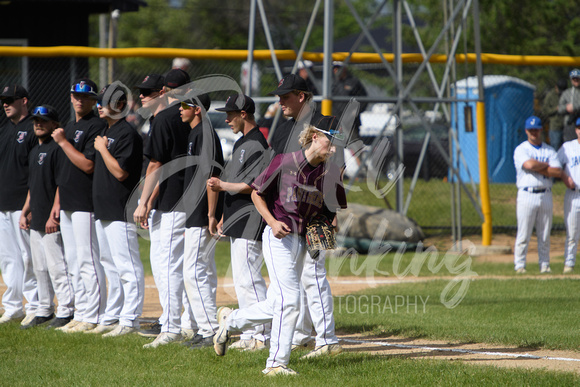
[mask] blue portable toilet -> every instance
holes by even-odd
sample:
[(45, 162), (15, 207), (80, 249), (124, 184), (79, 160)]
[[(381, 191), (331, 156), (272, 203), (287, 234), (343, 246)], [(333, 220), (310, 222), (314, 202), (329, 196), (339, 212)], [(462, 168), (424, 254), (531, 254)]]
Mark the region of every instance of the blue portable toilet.
[[(489, 178), (491, 183), (516, 183), (516, 174), (513, 159), (513, 153), (516, 147), (527, 138), (523, 129), (525, 121), (528, 117), (534, 114), (534, 94), (535, 86), (525, 81), (514, 77), (497, 75), (487, 75), (483, 77), (484, 93)], [(479, 184), (479, 166), (477, 136), (476, 107), (476, 101), (471, 102), (458, 102), (452, 104), (451, 124), (456, 131), (461, 151), (467, 165), (467, 170), (460, 158), (459, 164), (459, 174), (463, 182), (472, 180)], [(458, 81), (452, 91), (458, 98), (477, 99), (479, 93), (477, 76)], [(454, 165), (458, 166), (456, 153), (454, 151)]]

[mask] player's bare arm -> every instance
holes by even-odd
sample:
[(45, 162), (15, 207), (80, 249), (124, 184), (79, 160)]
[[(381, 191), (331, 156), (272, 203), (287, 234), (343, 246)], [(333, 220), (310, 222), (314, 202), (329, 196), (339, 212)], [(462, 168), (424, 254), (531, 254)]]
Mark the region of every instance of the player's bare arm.
[(28, 217), (30, 213), (30, 191), (28, 191), (27, 197), (24, 205), (22, 209), (20, 218), (19, 223), (20, 228), (24, 230), (28, 230), (29, 228), (30, 223)]
[(163, 164), (157, 160), (151, 159), (147, 169), (145, 181), (141, 197), (138, 205), (133, 215), (135, 223), (141, 224), (142, 226), (147, 224), (147, 219), (150, 209), (150, 199), (158, 183), (160, 169)]
[(263, 217), (266, 222), (272, 229), (273, 234), (276, 238), (281, 239), (289, 234), (291, 230), (288, 225), (280, 221), (276, 220), (269, 210), (266, 203), (265, 199), (258, 195), (256, 191), (252, 191), (251, 197), (254, 204), (259, 213)]
[(253, 191), (251, 187), (245, 183), (232, 183), (223, 181), (216, 177), (213, 177), (208, 180), (207, 184), (209, 189), (216, 192), (225, 191), (231, 194), (239, 194), (237, 193), (245, 194), (249, 194)]
[(51, 219), (58, 224), (60, 224), (60, 202), (59, 189), (57, 186), (57, 188), (53, 205), (52, 210), (51, 208), (50, 219)]
[(121, 168), (116, 158), (112, 156), (107, 147), (108, 141), (107, 136), (96, 136), (94, 144), (95, 148), (101, 155), (109, 172), (119, 181), (124, 181), (129, 175), (129, 173)]
[(549, 163), (545, 162), (541, 162), (537, 160), (533, 159), (530, 159), (525, 162), (524, 163), (522, 167), (527, 170), (540, 173), (545, 170), (549, 167)]
[(562, 171), (561, 178), (565, 185), (570, 189), (574, 189), (576, 186), (576, 185), (574, 181), (571, 176), (570, 176), (564, 171)]
[(218, 228), (218, 222), (215, 216), (215, 212), (219, 198), (219, 192), (211, 190), (207, 190), (208, 208), (208, 229), (211, 235), (214, 236), (216, 235)]
[(94, 162), (86, 158), (84, 154), (75, 149), (73, 145), (66, 139), (64, 129), (62, 128), (56, 128), (52, 134), (52, 137), (56, 143), (60, 146), (67, 156), (75, 166), (84, 172), (88, 174), (92, 174), (94, 170)]

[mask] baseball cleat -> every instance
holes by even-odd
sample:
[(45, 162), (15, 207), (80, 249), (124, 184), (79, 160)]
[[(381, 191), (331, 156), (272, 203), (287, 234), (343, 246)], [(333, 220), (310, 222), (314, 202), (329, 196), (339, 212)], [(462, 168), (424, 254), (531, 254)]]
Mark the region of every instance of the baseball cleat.
[(168, 344), (179, 341), (181, 337), (181, 335), (179, 334), (167, 332), (161, 332), (153, 342), (144, 345), (143, 348), (155, 348), (159, 346)]
[(267, 344), (264, 342), (260, 340), (253, 338), (252, 338), (248, 347), (243, 350), (246, 351), (251, 352), (260, 351), (268, 348)]
[(516, 273), (519, 274), (526, 274), (527, 272), (528, 271), (524, 268), (520, 268), (516, 270)]
[(549, 265), (545, 265), (541, 268), (540, 273), (542, 274), (546, 274), (551, 273), (551, 269), (550, 269)]
[(85, 322), (82, 322), (71, 328), (63, 331), (66, 333), (74, 333), (83, 332), (97, 328), (97, 324)]
[(23, 320), (22, 319), (25, 317), (24, 314), (18, 314), (14, 316), (7, 315), (5, 312), (0, 319), (0, 324), (8, 323), (10, 322)]
[(49, 316), (37, 316), (32, 319), (28, 324), (21, 324), (20, 328), (24, 330), (24, 329), (28, 329), (37, 326), (50, 322), (54, 317), (54, 313)]
[(56, 328), (56, 330), (62, 331), (64, 332), (75, 327), (80, 324), (81, 324), (81, 321), (76, 320), (72, 319), (74, 320), (69, 321), (66, 325), (59, 327)]
[(157, 337), (161, 332), (161, 327), (162, 327), (158, 320), (156, 322), (152, 324), (149, 328), (145, 329), (141, 329), (138, 333), (140, 336), (145, 337)]
[(574, 267), (572, 266), (565, 266), (563, 272), (565, 274), (569, 274), (573, 272)]
[(227, 350), (227, 343), (230, 337), (230, 334), (227, 328), (227, 324), (226, 324), (228, 316), (232, 313), (232, 309), (228, 307), (219, 307), (217, 314), (217, 318), (219, 325), (218, 331), (214, 336), (213, 340), (214, 344), (214, 350), (218, 356), (224, 356)]
[(214, 345), (214, 341), (213, 340), (215, 335), (204, 337), (200, 334), (196, 334), (192, 339), (184, 342), (181, 344), (191, 349), (198, 349), (208, 347), (210, 347)]
[(230, 349), (234, 349), (245, 350), (250, 347), (250, 342), (251, 344), (252, 339), (242, 339), (232, 343), (229, 347)]
[(196, 331), (192, 329), (186, 329), (182, 328), (180, 333), (182, 337), (183, 340), (189, 340), (193, 339), (196, 335)]
[(327, 344), (329, 345), (318, 346), (314, 350), (303, 356), (300, 359), (314, 358), (315, 357), (328, 355), (326, 356), (334, 356), (339, 354), (343, 351), (342, 347), (338, 344)]
[(138, 331), (138, 327), (131, 327), (122, 325), (118, 325), (116, 328), (109, 332), (104, 334), (102, 337), (115, 337), (124, 335), (136, 332)]
[(111, 324), (99, 324), (93, 329), (92, 330), (84, 331), (85, 334), (102, 334), (110, 332), (116, 329), (119, 325), (118, 323), (113, 323)]
[(271, 376), (284, 375), (294, 376), (299, 375), (297, 372), (285, 366), (278, 366), (276, 367), (268, 367), (262, 371), (263, 374), (267, 376)]
[(27, 326), (31, 324), (36, 316), (35, 313), (29, 313), (31, 314), (27, 314), (21, 322), (21, 326)]
[(72, 321), (72, 316), (68, 317), (60, 318), (59, 317), (55, 318), (47, 327), (47, 329), (55, 328), (56, 329), (63, 327)]

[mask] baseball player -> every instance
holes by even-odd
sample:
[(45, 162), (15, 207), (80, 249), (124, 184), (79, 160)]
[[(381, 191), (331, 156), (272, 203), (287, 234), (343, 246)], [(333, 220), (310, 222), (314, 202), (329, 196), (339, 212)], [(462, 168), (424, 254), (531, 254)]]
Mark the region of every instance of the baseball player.
[(578, 242), (580, 238), (580, 117), (575, 122), (575, 128), (577, 139), (565, 142), (558, 152), (558, 158), (564, 169), (563, 169), (561, 178), (568, 189), (565, 194), (564, 203), (564, 213), (566, 228), (565, 263), (563, 273), (566, 274), (572, 273), (575, 265)]
[(59, 329), (68, 333), (88, 331), (95, 328), (105, 313), (107, 294), (104, 270), (100, 260), (93, 210), (92, 187), (95, 154), (94, 138), (105, 129), (106, 123), (94, 114), (97, 95), (97, 86), (91, 79), (79, 79), (71, 87), (71, 101), (76, 118), (63, 128), (57, 128), (52, 134), (52, 138), (60, 147), (63, 154), (59, 159), (59, 171), (57, 175), (58, 195), (60, 203), (60, 213), (52, 210), (51, 217), (56, 221), (60, 221), (61, 232), (65, 250), (65, 256), (73, 282), (75, 294), (75, 317), (70, 323)]
[(343, 139), (342, 134), (323, 128), (317, 128), (311, 125), (304, 129), (300, 137), (300, 143), (306, 150), (287, 154), (277, 155), (270, 164), (253, 183), (252, 200), (267, 224), (263, 234), (263, 252), (271, 282), (266, 299), (247, 308), (233, 311), (225, 306), (218, 311), (219, 329), (214, 341), (216, 354), (220, 356), (225, 354), (230, 330), (242, 330), (254, 325), (272, 321), (272, 326), (269, 357), (263, 373), (267, 375), (295, 375), (296, 372), (287, 367), (290, 356), (294, 332), (300, 309), (300, 284), (304, 262), (307, 255), (305, 244), (305, 227), (310, 219), (320, 213), (332, 217), (337, 208), (346, 208), (346, 196), (342, 185), (340, 169), (335, 165), (325, 162), (336, 149), (331, 141)]
[(541, 136), (542, 126), (541, 120), (535, 116), (531, 116), (525, 122), (525, 129), (528, 140), (519, 145), (514, 152), (514, 162), (517, 175), (517, 221), (518, 225), (514, 251), (514, 262), (516, 272), (520, 274), (526, 273), (526, 259), (529, 243), (534, 226), (537, 234), (540, 273), (551, 273), (549, 264), (550, 236), (553, 204), (551, 190), (553, 177), (559, 177), (561, 173), (561, 166), (554, 148), (542, 142)]
[[(55, 200), (57, 187), (56, 180), (59, 148), (50, 135), (59, 125), (59, 119), (56, 111), (53, 107), (46, 105), (36, 107), (33, 111), (34, 128), (38, 143), (31, 151), (29, 157), (29, 192), (27, 200), (22, 210), (20, 225), (22, 229), (30, 229), (31, 250), (34, 269), (38, 285), (39, 306), (36, 312), (36, 317), (28, 324), (21, 326), (26, 329), (50, 322), (50, 327), (55, 328), (62, 327), (72, 320), (74, 311), (74, 295), (71, 279), (65, 262), (63, 246), (58, 224), (50, 216), (51, 209), (56, 205)], [(53, 300), (56, 294), (58, 305), (55, 318)]]
[(213, 176), (219, 176), (224, 164), (220, 140), (205, 115), (212, 102), (208, 94), (201, 94), (181, 102), (180, 112), (182, 120), (191, 126), (187, 147), (188, 163), (185, 180), (184, 201), (189, 205), (185, 233), (185, 253), (183, 263), (183, 275), (186, 292), (199, 330), (195, 336), (184, 344), (191, 348), (201, 348), (213, 345), (213, 338), (218, 327), (216, 316), (217, 310), (216, 301), (217, 275), (214, 257), (216, 241), (211, 236), (216, 234), (218, 221), (221, 217), (222, 203), (219, 193), (206, 189), (206, 181)]
[[(180, 90), (176, 90), (190, 82), (189, 74), (179, 69), (173, 69), (165, 76), (162, 94), (155, 103), (160, 104), (151, 126), (148, 142), (144, 152), (145, 156), (150, 159), (143, 190), (138, 206), (134, 213), (134, 221), (145, 227), (151, 227), (151, 248), (152, 270), (157, 271), (154, 275), (163, 312), (160, 318), (161, 332), (152, 343), (144, 345), (145, 348), (152, 348), (180, 340), (182, 327), (181, 316), (183, 301), (183, 267), (184, 239), (186, 215), (185, 208), (181, 199), (183, 195), (185, 174), (183, 166), (175, 159), (186, 155), (190, 126), (182, 121), (180, 117), (178, 99), (172, 95)], [(149, 215), (155, 207), (155, 219), (149, 220)], [(153, 259), (158, 260), (153, 264)]]
[(140, 258), (136, 224), (127, 222), (126, 209), (130, 195), (140, 180), (143, 151), (142, 138), (125, 119), (127, 111), (127, 96), (122, 85), (114, 83), (101, 90), (97, 104), (99, 116), (107, 122), (107, 127), (103, 133), (95, 138), (95, 150), (97, 151), (94, 174), (93, 195), (97, 231), (100, 250), (109, 250), (118, 275), (121, 279), (122, 293), (118, 325), (110, 330), (114, 324), (102, 325), (102, 333), (106, 332), (103, 337), (119, 336), (138, 331), (139, 325), (138, 318), (142, 312), (144, 300), (144, 272)]
[[(3, 280), (7, 287), (2, 297), (4, 312), (0, 320), (1, 324), (24, 318), (20, 324), (27, 325), (34, 319), (36, 311), (39, 305), (36, 279), (34, 274), (29, 241), (29, 232), (20, 229), (19, 224), (21, 211), (26, 199), (28, 188), (28, 155), (30, 151), (37, 143), (33, 129), (32, 121), (27, 108), (28, 100), (28, 91), (20, 85), (10, 85), (3, 88), (0, 97), (8, 121), (0, 131), (0, 269)], [(23, 307), (23, 295), (29, 303)]]
[[(218, 225), (218, 234), (230, 237), (232, 270), (233, 280), (239, 307), (243, 309), (266, 299), (266, 284), (261, 272), (263, 262), (261, 237), (265, 224), (251, 201), (251, 183), (265, 168), (265, 152), (268, 148), (268, 143), (260, 131), (254, 118), (255, 106), (254, 102), (250, 97), (243, 95), (232, 95), (227, 100), (225, 107), (215, 110), (227, 112), (226, 121), (235, 134), (242, 132), (243, 136), (234, 144), (232, 161), (228, 163), (223, 178), (214, 177), (208, 180), (208, 189), (218, 192), (224, 192), (224, 213)], [(253, 351), (265, 349), (270, 330), (269, 324), (264, 324), (241, 332), (240, 340), (232, 344), (230, 348)]]
[[(326, 277), (325, 258), (325, 253), (322, 253), (319, 259), (315, 260), (307, 255), (304, 264), (301, 292), (301, 309), (293, 341), (293, 349), (307, 346), (312, 336), (313, 326), (316, 333), (316, 347), (323, 349), (308, 355), (325, 354), (328, 348), (332, 348), (335, 352), (341, 350), (334, 329), (333, 304), (331, 290)], [(290, 118), (277, 128), (271, 140), (272, 148), (275, 154), (294, 152), (300, 149), (299, 135), (306, 122), (316, 126), (323, 121), (329, 130), (336, 130), (337, 124), (335, 118), (325, 122), (327, 118), (315, 110), (315, 106), (312, 100), (312, 94), (308, 89), (306, 83), (301, 77), (290, 74), (281, 80), (277, 89), (270, 93), (279, 96), (280, 106), (285, 116)], [(343, 163), (342, 151), (344, 144), (340, 143), (339, 152), (333, 154), (333, 161), (341, 167)]]

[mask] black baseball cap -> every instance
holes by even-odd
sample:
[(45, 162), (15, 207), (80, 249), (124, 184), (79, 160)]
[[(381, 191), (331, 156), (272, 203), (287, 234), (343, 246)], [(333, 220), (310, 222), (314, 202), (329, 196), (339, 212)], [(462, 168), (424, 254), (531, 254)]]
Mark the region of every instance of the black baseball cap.
[(241, 94), (235, 94), (230, 96), (229, 96), (226, 102), (225, 107), (214, 109), (217, 111), (227, 112), (236, 111), (244, 111), (249, 114), (255, 114), (255, 104), (253, 100), (249, 96)]
[(15, 84), (6, 86), (2, 89), (2, 93), (0, 95), (0, 100), (7, 99), (11, 99), (28, 98), (28, 93), (26, 89), (22, 86), (20, 85)]
[(36, 107), (35, 107), (32, 112), (32, 117), (35, 118), (41, 119), (47, 121), (53, 121), (58, 122), (59, 120), (58, 112), (52, 106), (48, 105), (41, 105)]
[(334, 116), (324, 116), (317, 121), (314, 126), (317, 131), (321, 132), (330, 137), (333, 143), (344, 146), (345, 140), (345, 135), (339, 130), (338, 125), (338, 118)]
[(111, 103), (122, 102), (127, 102), (127, 94), (123, 87), (119, 86), (116, 82), (108, 85), (101, 89), (97, 97), (97, 99), (102, 106), (107, 106)]
[(95, 82), (87, 78), (81, 78), (76, 81), (72, 84), (70, 92), (74, 94), (87, 94), (95, 98), (97, 97), (97, 86)]
[(203, 93), (205, 94), (200, 94), (195, 96), (195, 97), (182, 101), (182, 103), (184, 103), (190, 106), (198, 106), (201, 104), (206, 111), (208, 111), (211, 105), (211, 99), (208, 93)]
[(271, 95), (283, 95), (295, 90), (310, 92), (310, 91), (305, 80), (298, 75), (294, 74), (289, 74), (280, 80), (279, 84), (277, 89), (269, 93)]
[(140, 84), (135, 86), (136, 88), (141, 89), (147, 89), (160, 90), (162, 89), (164, 85), (165, 79), (163, 76), (158, 74), (153, 73), (148, 75), (147, 75)]
[(190, 82), (190, 77), (188, 73), (183, 70), (179, 69), (171, 69), (165, 76), (164, 82), (164, 86), (172, 88), (176, 88), (184, 85)]

